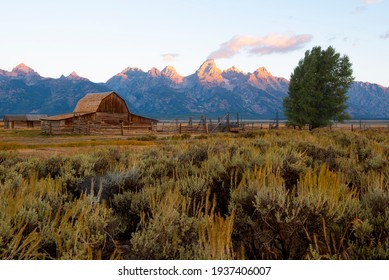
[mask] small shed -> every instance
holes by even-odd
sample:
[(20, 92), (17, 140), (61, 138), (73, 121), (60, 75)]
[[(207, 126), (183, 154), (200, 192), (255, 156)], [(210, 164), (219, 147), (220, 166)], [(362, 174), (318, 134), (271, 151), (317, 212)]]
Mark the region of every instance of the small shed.
[(4, 128), (6, 129), (27, 128), (40, 128), (41, 124), (40, 118), (44, 118), (48, 116), (47, 115), (39, 114), (21, 114), (19, 115), (5, 115), (4, 118)]

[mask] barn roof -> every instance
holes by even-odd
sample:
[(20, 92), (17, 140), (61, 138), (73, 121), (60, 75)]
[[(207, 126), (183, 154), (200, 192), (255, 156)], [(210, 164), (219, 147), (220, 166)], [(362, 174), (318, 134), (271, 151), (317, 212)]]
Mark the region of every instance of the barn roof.
[(21, 114), (17, 115), (4, 115), (4, 121), (40, 121), (41, 118), (47, 117), (47, 115), (41, 114)]
[(54, 116), (41, 118), (41, 120), (46, 121), (58, 121), (63, 120), (70, 119), (76, 116), (76, 117), (79, 116), (87, 115), (89, 113), (77, 114), (75, 116), (75, 113), (64, 113), (66, 114), (56, 115)]
[(90, 93), (86, 94), (83, 98), (79, 100), (74, 110), (74, 113), (96, 112), (98, 111), (99, 106), (103, 100), (103, 99), (112, 94), (114, 94), (124, 101), (120, 96), (115, 93), (116, 92), (110, 91), (112, 92), (94, 93)]

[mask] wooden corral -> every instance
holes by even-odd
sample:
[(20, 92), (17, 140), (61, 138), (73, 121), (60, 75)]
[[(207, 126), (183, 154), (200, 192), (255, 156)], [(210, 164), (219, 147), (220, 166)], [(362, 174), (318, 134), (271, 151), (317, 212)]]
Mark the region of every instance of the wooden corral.
[(124, 129), (137, 129), (142, 128), (147, 130), (151, 130), (153, 125), (158, 122), (157, 120), (133, 114), (129, 111), (124, 99), (114, 92), (107, 92), (103, 93), (90, 93), (80, 99), (72, 113), (65, 114), (44, 118), (42, 118), (42, 132), (49, 134), (54, 134), (73, 133), (86, 134), (113, 133), (118, 130), (123, 136)]
[(29, 128), (39, 128), (41, 127), (41, 123), (40, 119), (46, 117), (47, 117), (47, 115), (29, 114), (22, 114), (18, 115), (5, 115), (4, 118), (4, 128), (7, 129)]

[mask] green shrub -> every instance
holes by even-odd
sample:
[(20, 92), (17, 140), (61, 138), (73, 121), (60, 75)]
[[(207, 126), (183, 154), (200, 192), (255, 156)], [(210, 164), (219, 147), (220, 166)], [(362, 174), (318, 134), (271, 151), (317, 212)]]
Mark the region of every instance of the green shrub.
[(118, 218), (118, 220), (120, 231), (119, 235), (120, 239), (124, 240), (128, 240), (131, 238), (131, 234), (135, 232), (138, 228), (141, 220), (142, 215), (149, 215), (150, 211), (150, 208), (147, 191), (143, 190), (138, 191), (126, 191), (122, 193), (115, 194), (111, 202), (112, 208), (116, 217)]
[(58, 156), (53, 156), (43, 161), (39, 167), (38, 172), (39, 170), (38, 177), (40, 178), (44, 178), (50, 176), (51, 178), (55, 178), (61, 175), (61, 169), (64, 164), (66, 159), (62, 157)]
[(207, 195), (208, 189), (208, 184), (207, 179), (202, 176), (197, 176), (190, 176), (177, 180), (176, 183), (179, 188), (182, 195), (192, 199), (196, 201), (200, 201), (205, 199)]
[(387, 189), (385, 190), (378, 188), (370, 188), (361, 198), (361, 210), (360, 219), (356, 219), (353, 224), (353, 233), (355, 240), (351, 242), (349, 252), (350, 257), (353, 259), (370, 259), (374, 260), (379, 259), (389, 259), (389, 211), (388, 207), (389, 203), (389, 194)]
[(191, 163), (195, 165), (200, 166), (203, 161), (207, 159), (208, 159), (208, 146), (206, 145), (196, 145), (190, 147), (179, 156), (178, 159), (181, 163)]
[(187, 216), (188, 207), (186, 198), (182, 197), (177, 189), (168, 188), (166, 191), (154, 190), (149, 191), (150, 215), (150, 219), (143, 220), (141, 229), (133, 234), (131, 241), (131, 249), (128, 253), (130, 258), (141, 259), (195, 259), (199, 257), (196, 253), (196, 249), (199, 238), (197, 229), (199, 220), (194, 217)]
[(143, 135), (139, 137), (136, 137), (135, 140), (144, 141), (153, 141), (157, 139), (157, 136), (156, 135), (148, 134), (147, 135)]
[(253, 145), (254, 147), (259, 149), (261, 152), (262, 153), (266, 153), (270, 146), (270, 145), (269, 141), (268, 141), (264, 139), (260, 138), (261, 139), (256, 139), (253, 143)]
[(377, 155), (368, 159), (366, 159), (364, 166), (366, 171), (372, 170), (374, 171), (383, 172), (388, 164), (388, 163), (387, 159), (384, 159), (381, 155)]

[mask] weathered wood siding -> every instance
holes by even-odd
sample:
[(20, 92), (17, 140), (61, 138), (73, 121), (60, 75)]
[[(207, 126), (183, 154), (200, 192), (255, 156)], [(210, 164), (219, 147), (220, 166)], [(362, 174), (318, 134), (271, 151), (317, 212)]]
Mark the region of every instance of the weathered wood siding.
[(154, 120), (140, 116), (131, 114), (129, 114), (129, 122), (132, 123), (146, 124), (148, 125), (152, 124)]
[(51, 117), (43, 119), (42, 127), (42, 131), (49, 134), (73, 133), (80, 134), (117, 134), (124, 135), (126, 131), (143, 130), (151, 131), (154, 124), (159, 121), (136, 115), (129, 112), (126, 102), (114, 92), (107, 92), (105, 93), (90, 93), (83, 97), (77, 104), (73, 114), (70, 113)]
[(73, 119), (73, 123), (76, 123), (78, 119), (84, 121), (82, 122), (92, 121), (96, 121), (96, 113), (91, 113), (89, 114), (85, 114), (81, 116), (78, 117), (76, 114), (74, 118)]
[(39, 128), (41, 124), (41, 122), (39, 121), (4, 121), (4, 128), (8, 129), (8, 128), (12, 129), (21, 128)]
[(129, 119), (129, 114), (126, 112), (122, 113), (118, 113), (100, 112), (96, 112), (95, 115), (95, 120), (96, 122), (113, 123), (122, 123), (120, 122), (128, 123)]
[(100, 104), (98, 108), (97, 112), (114, 113), (124, 113), (128, 114), (129, 113), (125, 101), (116, 94), (112, 93), (112, 94), (104, 98)]

